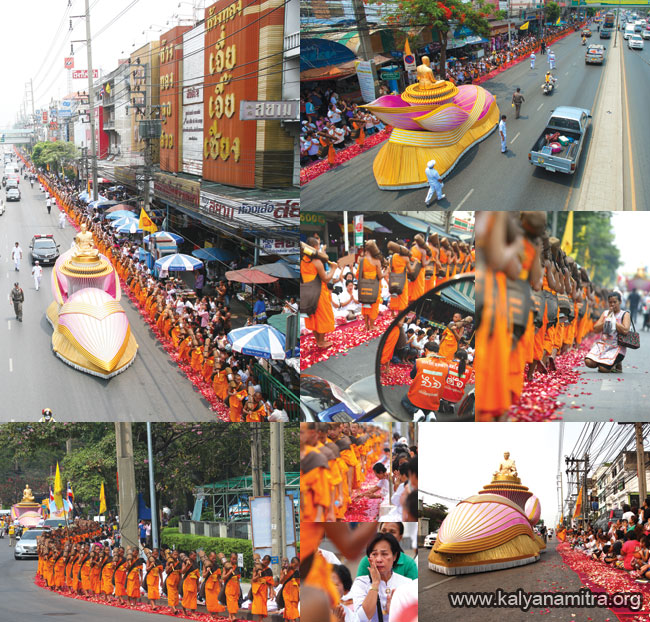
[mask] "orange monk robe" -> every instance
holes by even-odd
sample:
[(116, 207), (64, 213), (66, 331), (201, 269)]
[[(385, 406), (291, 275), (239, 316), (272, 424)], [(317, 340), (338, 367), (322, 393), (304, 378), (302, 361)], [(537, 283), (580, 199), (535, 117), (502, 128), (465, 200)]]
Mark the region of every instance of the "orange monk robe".
[[(301, 502), (301, 521), (309, 521), (324, 520), (325, 516), (331, 503), (329, 476), (327, 470), (327, 459), (314, 446), (307, 446), (301, 462), (300, 480)], [(323, 509), (319, 520), (318, 512), (319, 508)]]
[[(425, 277), (424, 275), (425, 269), (422, 265), (416, 279), (409, 284), (409, 302), (416, 300), (422, 296), (425, 291), (424, 287), (425, 281)], [(414, 245), (411, 250), (411, 254), (414, 260), (415, 260), (422, 264), (423, 256), (423, 251), (416, 245)]]
[(200, 576), (199, 569), (194, 569), (185, 575), (182, 585), (183, 585), (183, 596), (181, 604), (184, 609), (196, 610), (197, 606), (198, 581)]
[(130, 570), (127, 575), (126, 586), (126, 593), (129, 598), (140, 599), (140, 566), (136, 566), (136, 567)]
[(235, 572), (228, 581), (225, 590), (228, 614), (234, 614), (238, 612), (239, 608), (239, 599), (241, 591), (240, 584), (240, 570), (236, 568)]
[(439, 348), (439, 356), (449, 361), (453, 360), (455, 354), (458, 349), (458, 341), (453, 331), (449, 327), (444, 329)]
[(178, 589), (180, 581), (181, 576), (179, 570), (175, 570), (169, 574), (166, 580), (167, 596), (168, 605), (171, 607), (176, 607), (179, 603), (179, 594)]
[(273, 586), (273, 577), (271, 569), (268, 568), (263, 571), (261, 576), (254, 580), (252, 582), (251, 590), (253, 595), (253, 599), (250, 610), (252, 614), (266, 616), (268, 615), (267, 606), (268, 595)]
[(215, 373), (212, 385), (214, 393), (224, 402), (228, 394), (228, 380), (227, 378), (228, 374), (228, 370), (222, 370)]
[(206, 359), (205, 358), (202, 367), (201, 374), (205, 382), (209, 382), (212, 375), (214, 364), (214, 356), (211, 356)]
[(332, 571), (331, 566), (324, 558), (322, 554), (318, 551), (319, 544), (324, 536), (325, 530), (323, 523), (305, 523), (301, 522), (301, 547), (300, 551), (301, 565), (305, 567), (309, 566), (309, 571), (303, 581), (303, 585), (315, 587), (326, 592), (330, 599), (331, 606), (334, 607), (338, 605), (340, 598), (337, 588), (334, 585), (331, 578)]
[(428, 292), (436, 286), (437, 274), (436, 260), (438, 256), (438, 248), (430, 244), (427, 244), (429, 251), (429, 265), (433, 268), (433, 272), (432, 276), (428, 279), (425, 278), (425, 292)]
[(72, 582), (71, 586), (74, 592), (78, 592), (80, 585), (80, 580), (79, 575), (81, 567), (81, 558), (78, 557), (76, 561), (74, 562), (72, 570)]
[(101, 571), (101, 589), (104, 594), (109, 595), (113, 595), (113, 588), (112, 579), (114, 568), (114, 562), (110, 561), (105, 563)]
[[(333, 500), (338, 500), (339, 502), (335, 509), (340, 508), (340, 502), (342, 502), (340, 484), (341, 486), (342, 479), (340, 471), (338, 467), (337, 461), (332, 454), (323, 452), (321, 451), (326, 458), (328, 463), (328, 479), (330, 487), (330, 494)], [(319, 452), (324, 446), (324, 444), (319, 441), (315, 446)]]
[(205, 579), (205, 599), (207, 611), (210, 613), (220, 613), (225, 611), (226, 607), (219, 602), (218, 598), (222, 585), (220, 579), (221, 573), (221, 569), (216, 569), (212, 574)]
[(204, 360), (203, 349), (201, 346), (196, 346), (191, 350), (190, 361), (190, 366), (194, 372), (199, 373), (202, 367), (203, 361)]
[[(356, 475), (356, 471), (358, 464), (358, 460), (354, 451), (351, 447), (341, 451), (341, 457), (345, 462), (349, 469), (351, 469)], [(351, 496), (352, 490), (349, 490), (349, 496), (347, 500), (348, 504)], [(354, 488), (354, 476), (351, 483)]]
[(246, 418), (246, 422), (264, 422), (267, 418), (267, 413), (263, 403), (256, 409), (247, 413)]
[(399, 339), (400, 331), (401, 330), (399, 326), (395, 326), (391, 331), (388, 336), (384, 345), (382, 352), (380, 364), (383, 365), (387, 364), (392, 358), (394, 354), (395, 347)]
[[(307, 317), (305, 321), (305, 325), (307, 329), (317, 333), (323, 334), (328, 333), (333, 331), (335, 327), (334, 315), (332, 305), (331, 294), (326, 283), (321, 283), (321, 292), (317, 308), (314, 314)], [(301, 276), (304, 283), (310, 282), (317, 277), (317, 271), (309, 257), (304, 256), (301, 261)]]
[(230, 411), (230, 422), (241, 422), (242, 420), (243, 401), (248, 395), (247, 389), (242, 389), (234, 394), (230, 395), (229, 399)]
[(284, 620), (294, 620), (298, 618), (300, 614), (298, 609), (300, 590), (300, 582), (299, 577), (296, 576), (285, 583), (282, 592), (285, 604), (284, 615)]
[(192, 341), (190, 336), (182, 340), (178, 349), (179, 360), (184, 361), (189, 361), (190, 351)]
[(172, 320), (170, 317), (166, 316), (163, 320), (162, 325), (162, 329), (163, 337), (166, 338), (170, 338), (170, 333), (172, 325)]
[(54, 587), (63, 587), (65, 580), (65, 561), (62, 555), (55, 561), (54, 568)]
[(90, 560), (88, 559), (82, 564), (81, 569), (81, 584), (82, 590), (86, 591), (90, 591), (92, 588), (90, 577)]
[(127, 562), (123, 562), (115, 571), (114, 577), (115, 589), (115, 596), (122, 596), (126, 595), (125, 585), (127, 565)]
[[(370, 317), (371, 321), (377, 318), (379, 311), (379, 306), (381, 299), (381, 284), (378, 290), (378, 296), (374, 303), (368, 306), (367, 304), (362, 305), (362, 315)], [(377, 280), (377, 269), (371, 262), (364, 258), (363, 265), (363, 278), (374, 280)], [(359, 274), (357, 270), (357, 278), (359, 278)]]
[(91, 590), (96, 594), (101, 593), (101, 569), (97, 561), (91, 568), (90, 572), (90, 576)]
[[(389, 308), (398, 312), (404, 309), (408, 306), (409, 298), (409, 281), (406, 277), (403, 290), (401, 294), (397, 296), (391, 296), (389, 304)], [(391, 260), (391, 271), (395, 273), (402, 273), (406, 271), (408, 263), (408, 258), (394, 253)]]
[(180, 329), (177, 324), (172, 328), (170, 336), (172, 343), (175, 349), (178, 350), (180, 345)]
[(160, 580), (161, 566), (155, 566), (149, 570), (146, 576), (146, 580), (147, 598), (151, 600), (156, 600), (160, 598)]
[(346, 513), (350, 500), (350, 493), (348, 483), (347, 475), (349, 468), (344, 458), (341, 457), (339, 452), (339, 456), (336, 460), (337, 465), (342, 478), (341, 485), (342, 500), (339, 507), (334, 509), (337, 513), (337, 518), (342, 518)]
[(49, 558), (46, 562), (46, 579), (48, 586), (53, 587), (55, 586), (54, 571), (55, 561), (53, 558)]

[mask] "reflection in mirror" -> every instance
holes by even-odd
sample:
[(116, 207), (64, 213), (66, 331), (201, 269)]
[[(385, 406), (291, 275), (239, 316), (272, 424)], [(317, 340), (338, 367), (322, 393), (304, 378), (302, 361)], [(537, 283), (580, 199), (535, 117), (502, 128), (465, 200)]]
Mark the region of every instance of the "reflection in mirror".
[(474, 273), (451, 279), (436, 287), (408, 305), (392, 322), (380, 341), (375, 365), (378, 392), (383, 408), (395, 418), (402, 421), (472, 421), (474, 417), (474, 373), (473, 369), (474, 345)]

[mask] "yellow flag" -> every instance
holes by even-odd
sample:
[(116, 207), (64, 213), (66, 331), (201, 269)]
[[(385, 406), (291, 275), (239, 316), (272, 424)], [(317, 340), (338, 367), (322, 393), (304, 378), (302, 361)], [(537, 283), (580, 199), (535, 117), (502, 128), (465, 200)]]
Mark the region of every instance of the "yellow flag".
[(147, 231), (151, 233), (155, 233), (158, 230), (157, 227), (147, 214), (143, 207), (141, 210), (139, 220), (139, 228), (144, 231)]
[(529, 25), (529, 21), (527, 21), (518, 29), (523, 30), (528, 30)]
[(106, 501), (104, 485), (103, 481), (101, 485), (100, 496), (100, 502), (99, 513), (100, 515), (106, 512), (107, 508)]
[(407, 37), (405, 42), (404, 53), (405, 56), (411, 55), (410, 45), (409, 44), (408, 37)]
[(582, 514), (583, 496), (583, 487), (581, 487), (580, 490), (576, 503), (574, 510), (573, 517), (573, 519), (575, 519)]
[(63, 508), (62, 487), (62, 483), (59, 466), (58, 462), (57, 462), (53, 494), (55, 504), (58, 510)]
[(556, 20), (556, 25), (560, 25), (561, 17), (558, 17), (557, 22)]
[(573, 247), (573, 213), (571, 210), (568, 215), (564, 232), (561, 243), (561, 248), (567, 255), (571, 254)]

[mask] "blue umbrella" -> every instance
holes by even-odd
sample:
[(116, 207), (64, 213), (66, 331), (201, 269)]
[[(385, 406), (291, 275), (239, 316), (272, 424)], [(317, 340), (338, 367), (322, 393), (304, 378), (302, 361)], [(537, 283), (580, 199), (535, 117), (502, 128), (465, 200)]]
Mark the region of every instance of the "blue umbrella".
[(231, 261), (236, 255), (231, 251), (224, 249), (208, 247), (209, 248), (202, 248), (192, 251), (193, 256), (206, 261), (212, 261), (216, 260), (223, 261)]
[(203, 266), (203, 262), (190, 256), (185, 254), (176, 253), (174, 254), (168, 255), (156, 261), (155, 266), (158, 270), (177, 271), (191, 271), (199, 269)]
[(183, 242), (184, 238), (180, 235), (165, 231), (159, 231), (152, 234), (146, 236), (142, 241), (147, 242), (152, 238), (156, 239), (166, 237), (174, 239), (177, 242)]
[(282, 360), (286, 358), (285, 346), (286, 342), (285, 336), (275, 328), (269, 325), (254, 325), (235, 329), (228, 333), (227, 337), (234, 351), (247, 355), (269, 359)]
[(112, 220), (116, 220), (123, 217), (128, 217), (137, 218), (137, 216), (132, 212), (128, 210), (117, 210), (106, 215), (106, 218)]
[(134, 220), (130, 222), (117, 227), (116, 230), (119, 233), (130, 233), (132, 234), (137, 233), (141, 233), (143, 230), (139, 228), (138, 221)]
[(119, 227), (126, 224), (136, 223), (136, 226), (139, 222), (139, 219), (133, 216), (127, 217), (125, 216), (111, 222), (111, 226), (115, 228)]

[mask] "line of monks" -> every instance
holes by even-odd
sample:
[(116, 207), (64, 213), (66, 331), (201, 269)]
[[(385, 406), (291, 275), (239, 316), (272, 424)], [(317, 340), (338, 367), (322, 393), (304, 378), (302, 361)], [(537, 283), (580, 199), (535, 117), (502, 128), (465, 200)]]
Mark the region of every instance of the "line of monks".
[(555, 357), (580, 345), (607, 304), (607, 293), (592, 284), (587, 270), (562, 251), (560, 240), (550, 236), (546, 230), (546, 214), (542, 212), (479, 212), (476, 221), (476, 242), (478, 250), (477, 307), (477, 323), (475, 365), (477, 389), (476, 420), (489, 421), (503, 419), (511, 405), (521, 396), (525, 380), (531, 381), (535, 372), (555, 371)]
[[(378, 315), (382, 294), (382, 280), (388, 284), (391, 295), (389, 307), (396, 313), (406, 308), (408, 304), (451, 277), (473, 271), (475, 263), (474, 248), (463, 242), (453, 241), (432, 233), (425, 242), (424, 235), (416, 234), (409, 250), (402, 242), (387, 242), (387, 253), (382, 253), (374, 240), (367, 240), (358, 259), (359, 266), (353, 274), (358, 279), (378, 280), (380, 284), (376, 300), (363, 305), (362, 312), (367, 330), (371, 330)], [(328, 285), (340, 267), (338, 263), (329, 261), (318, 236), (314, 235), (302, 246), (301, 267), (301, 282), (305, 284), (320, 278), (321, 290), (317, 308), (305, 321), (306, 328), (312, 331), (318, 346), (324, 348), (331, 346), (325, 336), (336, 328), (330, 291)], [(330, 264), (330, 269), (326, 272), (324, 264)]]
[[(204, 600), (207, 611), (217, 617), (226, 611), (231, 621), (236, 620), (242, 599), (240, 582), (242, 571), (237, 565), (238, 559), (237, 553), (232, 553), (228, 559), (222, 554), (198, 552), (204, 570), (199, 569), (196, 550), (187, 554), (165, 550), (162, 558), (158, 549), (144, 550), (145, 560), (138, 548), (109, 547), (97, 541), (102, 535), (101, 526), (90, 527), (75, 525), (66, 530), (60, 529), (38, 537), (38, 574), (49, 588), (63, 592), (72, 592), (110, 604), (123, 600), (133, 604), (140, 601), (142, 587), (153, 610), (157, 609), (157, 603), (162, 595), (166, 596), (167, 604), (175, 615), (180, 608), (185, 615), (197, 610), (198, 597)], [(274, 586), (269, 555), (255, 563), (251, 585), (251, 612), (263, 619), (268, 615), (267, 603)], [(295, 557), (292, 566), (284, 571), (280, 581), (283, 585), (284, 615), (286, 620), (298, 619), (299, 587), (299, 562)]]
[[(301, 522), (344, 521), (347, 510), (373, 466), (382, 460), (384, 446), (390, 441), (388, 431), (376, 426), (353, 423), (300, 423), (300, 478)], [(390, 451), (385, 459), (390, 469)]]

